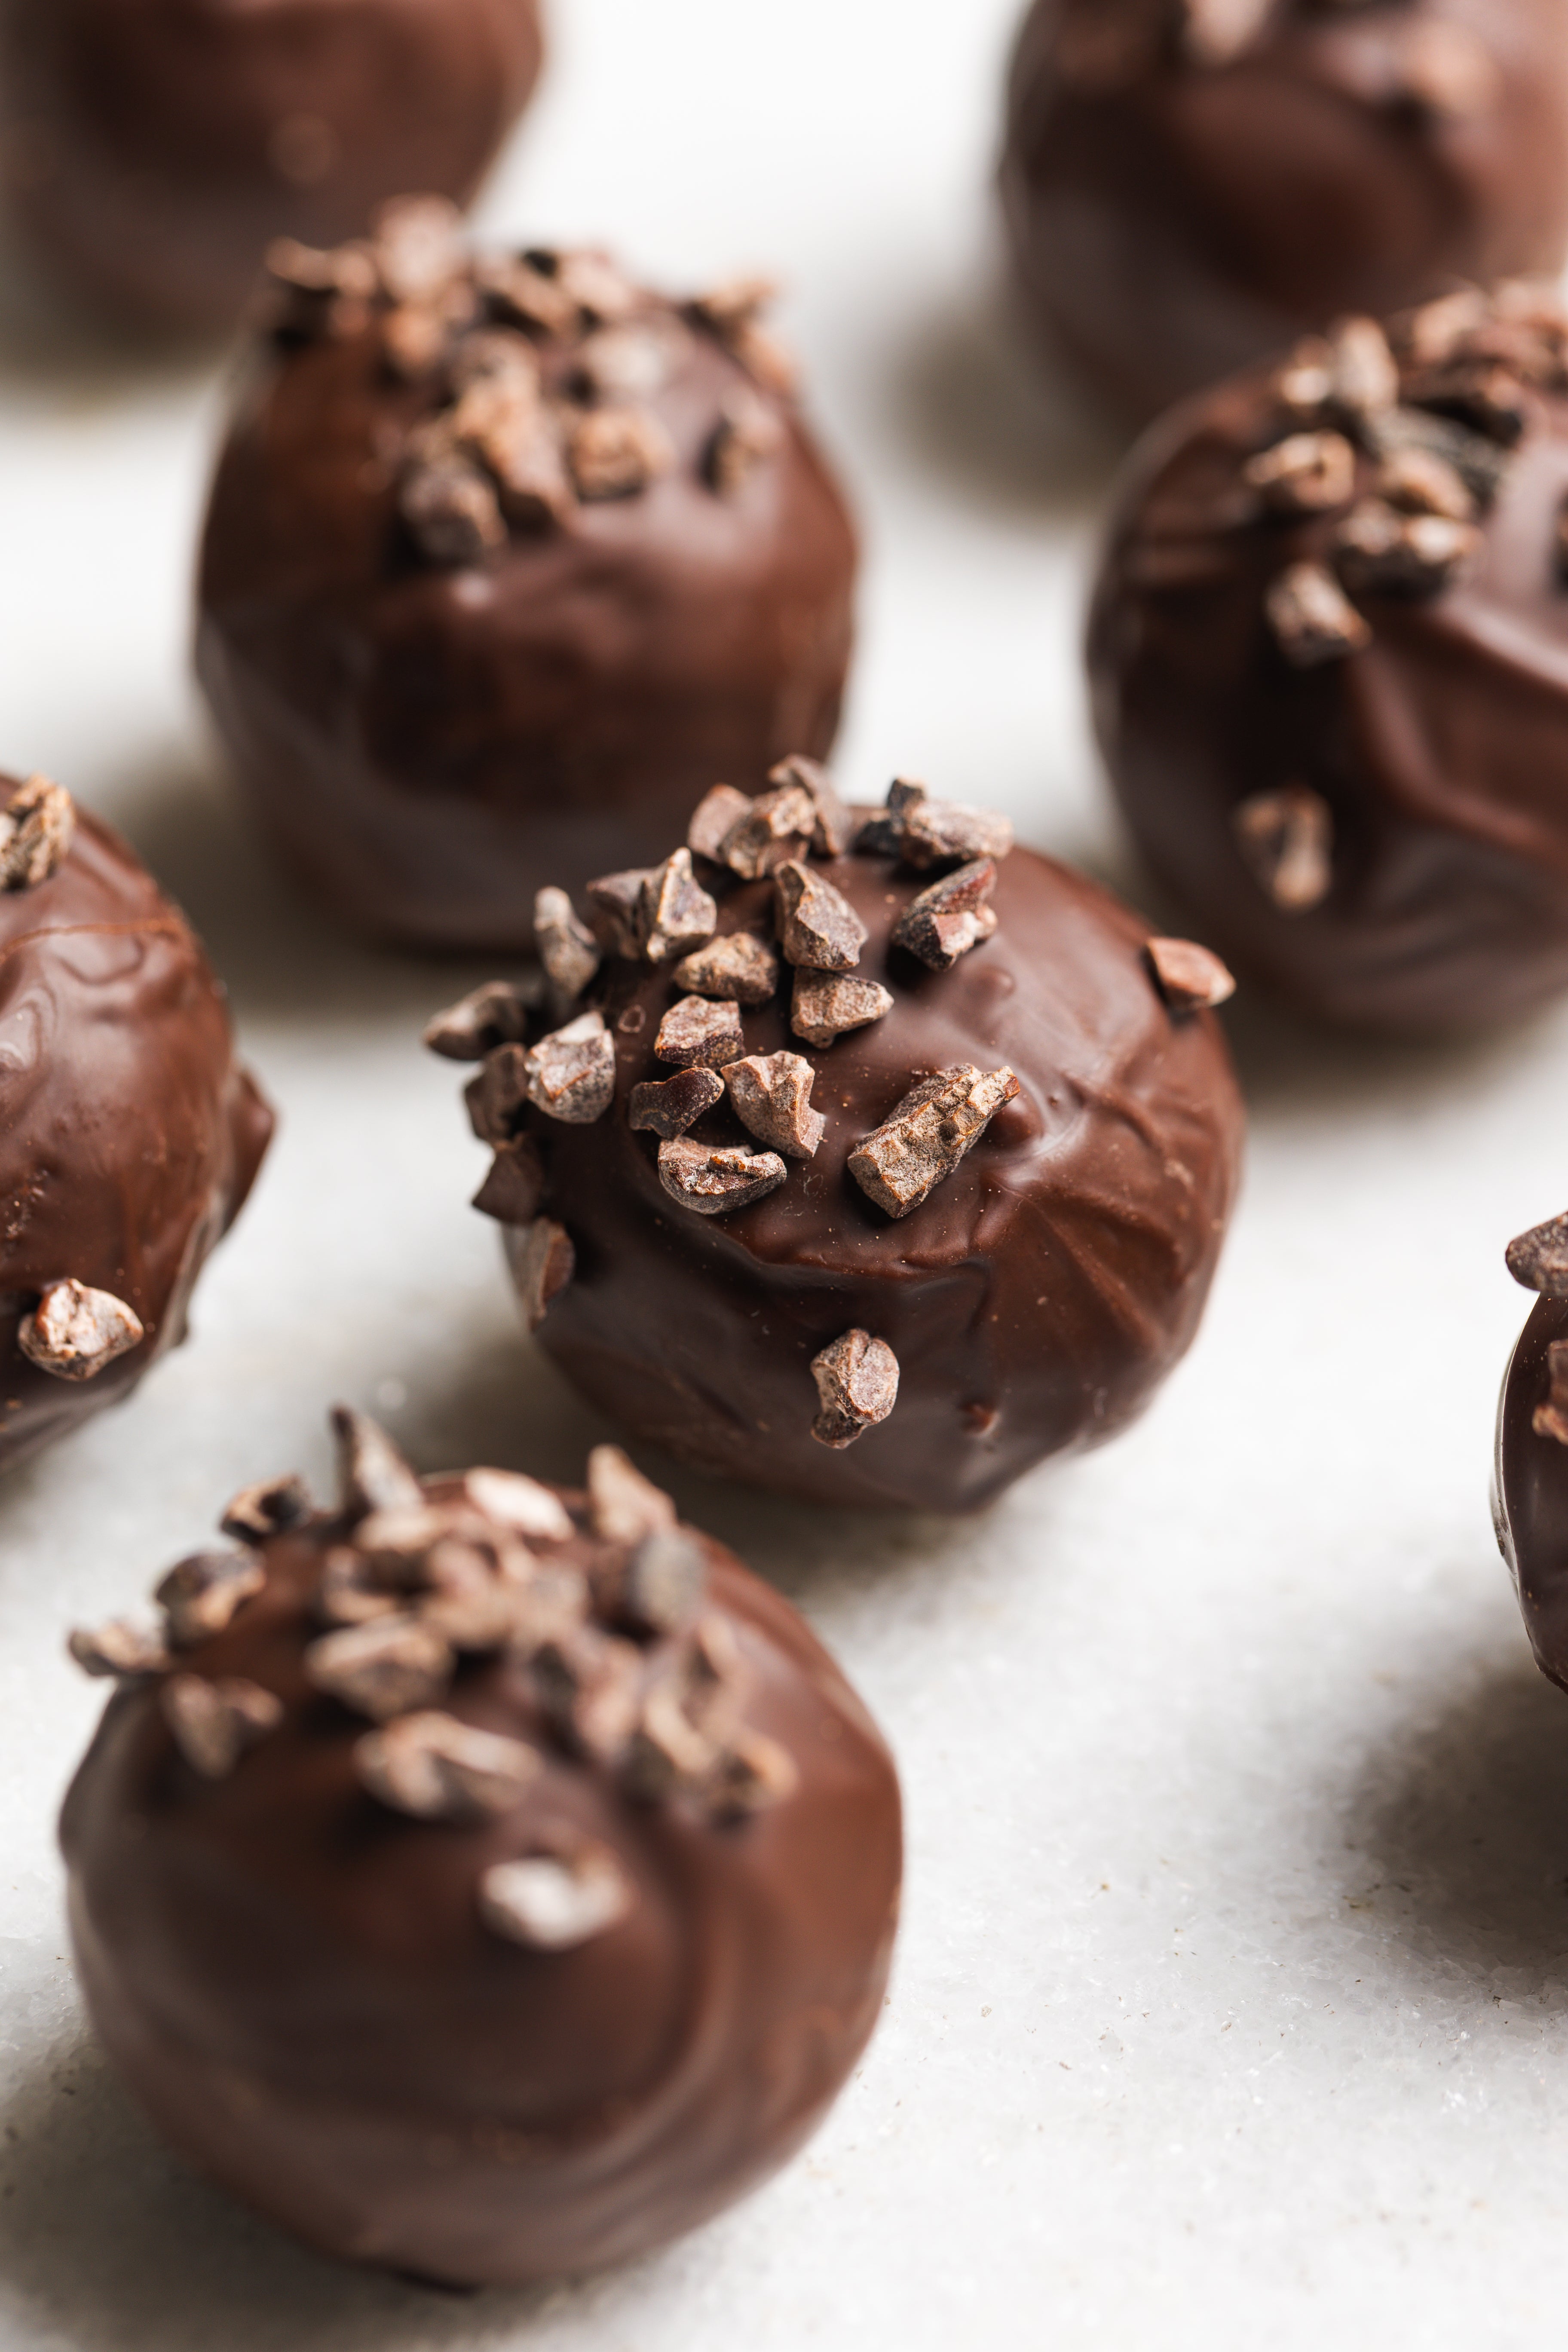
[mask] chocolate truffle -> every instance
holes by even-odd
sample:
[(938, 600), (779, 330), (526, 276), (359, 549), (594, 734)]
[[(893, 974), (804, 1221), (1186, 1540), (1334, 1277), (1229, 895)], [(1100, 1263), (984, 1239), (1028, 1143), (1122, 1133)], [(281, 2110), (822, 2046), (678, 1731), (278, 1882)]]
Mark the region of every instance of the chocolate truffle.
[(1017, 278), (1034, 318), (1121, 407), (1142, 417), (1351, 310), (1382, 315), (1450, 290), (1460, 281), (1557, 271), (1568, 251), (1568, 13), (1559, 0), (1039, 0), (1026, 22), (1012, 70), (1002, 185)]
[(248, 1074), (236, 1060), (222, 991), (188, 925), (122, 842), (46, 778), (0, 779), (0, 1468), (9, 1467), (129, 1392), (157, 1357), (184, 1337), (189, 1299), (204, 1262), (243, 1205), (269, 1139), (273, 1117)]
[(1538, 289), (1514, 285), (1451, 298), (1396, 320), (1390, 343), (1371, 320), (1346, 321), (1331, 341), (1309, 341), (1279, 368), (1243, 373), (1154, 427), (1129, 465), (1094, 600), (1089, 645), (1097, 725), (1112, 782), (1150, 865), (1222, 952), (1310, 1014), (1348, 1025), (1415, 1033), (1475, 1026), (1516, 1014), (1568, 986), (1568, 811), (1558, 782), (1568, 765), (1568, 583), (1563, 520), (1568, 488), (1568, 316)]
[(978, 1508), (1047, 1454), (1107, 1439), (1136, 1414), (1194, 1335), (1237, 1187), (1243, 1121), (1229, 1058), (1209, 1006), (1229, 993), (1229, 975), (1203, 948), (1163, 939), (1088, 879), (1012, 844), (1007, 821), (897, 782), (883, 810), (847, 811), (819, 768), (797, 759), (755, 801), (722, 785), (703, 799), (684, 846), (654, 869), (600, 877), (586, 893), (596, 940), (564, 901), (541, 913), (545, 1002), (497, 982), (436, 1020), (426, 1036), (437, 1051), (483, 1062), (467, 1094), (473, 1125), (496, 1155), (475, 1205), (501, 1220), (515, 1282), (544, 1349), (583, 1391), (630, 1428), (700, 1467), (824, 1502), (952, 1511)]
[(305, 881), (355, 926), (413, 945), (512, 950), (528, 946), (533, 895), (545, 884), (577, 889), (611, 859), (651, 860), (679, 835), (691, 803), (718, 772), (753, 782), (795, 745), (825, 752), (837, 729), (849, 650), (856, 541), (838, 490), (800, 420), (781, 350), (758, 322), (767, 289), (750, 281), (678, 305), (635, 287), (601, 254), (467, 254), (440, 210), (414, 205), (387, 216), (373, 249), (279, 258), (280, 313), (235, 415), (212, 494), (202, 555), (198, 669), (237, 773), (261, 819)]
[(1568, 1216), (1558, 1216), (1516, 1238), (1506, 1253), (1509, 1268), (1522, 1286), (1540, 1294), (1510, 1357), (1499, 1402), (1492, 1508), (1499, 1541), (1514, 1582), (1536, 1660), (1549, 1679), (1568, 1689)]
[(376, 206), (413, 184), (468, 203), (528, 98), (540, 68), (542, 37), (533, 0), (0, 0), (0, 164), (14, 213), (58, 269), (104, 310), (161, 329), (227, 329), (250, 294), (268, 241), (280, 236), (321, 247), (363, 233)]
[(615, 1447), (594, 1452), (584, 1494), (492, 1469), (421, 1482), (375, 1424), (340, 1410), (341, 1498), (322, 1513), (292, 1478), (247, 1491), (223, 1519), (234, 1548), (182, 1560), (160, 1584), (161, 1629), (118, 1624), (71, 1639), (80, 1664), (121, 1681), (67, 1800), (62, 1823), (78, 1970), (99, 2035), (149, 2112), (176, 2145), (237, 2195), (325, 2252), (457, 2284), (513, 2284), (626, 2259), (702, 2222), (784, 2163), (822, 2119), (878, 2021), (893, 1944), (900, 1874), (900, 1801), (892, 1759), (861, 1703), (795, 1611), (718, 1544), (690, 1528)]

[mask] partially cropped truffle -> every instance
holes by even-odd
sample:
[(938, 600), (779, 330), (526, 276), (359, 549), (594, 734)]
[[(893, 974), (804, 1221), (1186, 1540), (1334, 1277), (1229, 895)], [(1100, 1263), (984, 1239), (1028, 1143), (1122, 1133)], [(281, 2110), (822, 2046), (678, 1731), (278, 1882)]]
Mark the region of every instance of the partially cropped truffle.
[(414, 184), (467, 205), (531, 94), (542, 51), (536, 0), (0, 0), (0, 166), (11, 211), (58, 272), (96, 305), (127, 321), (164, 329), (228, 329), (250, 295), (269, 240), (286, 236), (321, 247), (363, 233), (377, 205)]
[(489, 1469), (421, 1482), (375, 1424), (340, 1410), (341, 1496), (323, 1512), (291, 1478), (237, 1496), (222, 1521), (232, 1546), (182, 1560), (158, 1586), (161, 1622), (73, 1635), (78, 1661), (121, 1684), (68, 1797), (62, 1822), (78, 1970), (97, 2032), (140, 2099), (174, 2144), (237, 2195), (325, 2252), (455, 2284), (516, 2284), (626, 2259), (695, 2226), (765, 2179), (818, 2125), (877, 2022), (891, 1954), (900, 1878), (900, 1803), (892, 1760), (864, 1707), (797, 1614), (606, 1445), (591, 1455), (585, 1494)]
[(1202, 947), (1163, 939), (1081, 876), (1019, 848), (1005, 820), (898, 782), (881, 810), (847, 810), (820, 767), (793, 759), (757, 799), (719, 785), (698, 806), (687, 841), (656, 867), (599, 877), (585, 893), (590, 929), (563, 904), (541, 933), (544, 969), (537, 990), (493, 984), (437, 1019), (426, 1036), (437, 1052), (482, 1063), (467, 1093), (472, 1125), (496, 1155), (475, 1205), (500, 1220), (522, 1305), (545, 1349), (584, 1393), (635, 1431), (703, 1468), (826, 1502), (958, 1511), (980, 1507), (1047, 1454), (1110, 1437), (1135, 1414), (1193, 1339), (1237, 1187), (1243, 1119), (1226, 1049), (1210, 1008), (1230, 992), (1229, 974)]
[(1496, 1435), (1493, 1510), (1499, 1542), (1514, 1581), (1535, 1659), (1549, 1678), (1568, 1690), (1568, 1215), (1560, 1215), (1517, 1237), (1506, 1250), (1508, 1267), (1521, 1286), (1539, 1295), (1508, 1365), (1500, 1402)]
[(788, 362), (760, 321), (768, 289), (748, 281), (679, 304), (637, 287), (596, 252), (468, 252), (443, 208), (413, 202), (384, 215), (374, 243), (330, 254), (276, 253), (277, 319), (235, 413), (211, 497), (201, 560), (198, 670), (241, 784), (286, 856), (329, 906), (360, 929), (421, 946), (514, 950), (529, 945), (533, 896), (544, 885), (577, 889), (612, 856), (647, 861), (681, 833), (690, 803), (718, 772), (756, 783), (793, 747), (825, 753), (837, 730), (849, 653), (856, 542), (841, 495), (801, 420)]
[(0, 779), (0, 1469), (13, 1465), (127, 1393), (161, 1353), (184, 1338), (188, 1303), (205, 1260), (243, 1205), (271, 1134), (272, 1113), (236, 1058), (222, 991), (189, 927), (123, 843), (46, 778)]
[(1036, 0), (1013, 61), (1002, 189), (1021, 295), (1036, 320), (1123, 410), (1142, 417), (1351, 310), (1384, 314), (1447, 292), (1462, 281), (1556, 272), (1568, 251), (1568, 12), (1562, 0)]
[(1510, 285), (1453, 296), (1381, 328), (1362, 319), (1204, 395), (1153, 429), (1128, 466), (1094, 600), (1089, 649), (1097, 725), (1112, 782), (1148, 862), (1221, 952), (1310, 1014), (1348, 1025), (1412, 1033), (1471, 1027), (1521, 1013), (1568, 986), (1568, 812), (1555, 783), (1568, 763), (1568, 314), (1541, 288)]

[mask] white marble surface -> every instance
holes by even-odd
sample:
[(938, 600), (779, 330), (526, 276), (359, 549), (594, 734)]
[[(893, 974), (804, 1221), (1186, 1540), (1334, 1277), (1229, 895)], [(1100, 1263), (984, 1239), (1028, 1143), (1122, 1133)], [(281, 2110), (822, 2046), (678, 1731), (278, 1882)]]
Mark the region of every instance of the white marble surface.
[[(1242, 1002), (1233, 1026), (1255, 1118), (1248, 1186), (1202, 1340), (1142, 1426), (1107, 1454), (1034, 1476), (980, 1524), (850, 1524), (679, 1478), (681, 1499), (800, 1600), (877, 1706), (901, 1759), (910, 1827), (907, 1919), (889, 2010), (862, 2072), (805, 2158), (744, 2209), (632, 2272), (531, 2295), (445, 2299), (318, 2263), (189, 2179), (130, 2110), (85, 2036), (62, 1941), (53, 1811), (100, 1701), (62, 1663), (63, 1630), (137, 1596), (241, 1480), (290, 1464), (323, 1470), (322, 1409), (339, 1393), (380, 1408), (426, 1466), (477, 1456), (550, 1470), (600, 1433), (517, 1331), (489, 1229), (462, 1208), (478, 1170), (446, 1071), (413, 1044), (441, 976), (337, 941), (269, 871), (216, 778), (184, 676), (186, 571), (217, 401), (211, 377), (116, 361), (39, 320), (8, 284), (0, 321), (0, 758), (48, 768), (124, 825), (205, 930), (284, 1125), (257, 1198), (199, 1294), (195, 1341), (116, 1412), (0, 1493), (0, 2343), (6, 2352), (833, 2352), (987, 2347), (1532, 2346), (1559, 2340), (1558, 2254), (1568, 2213), (1568, 1705), (1535, 1679), (1487, 1526), (1487, 1459), (1495, 1381), (1525, 1306), (1500, 1263), (1505, 1238), (1568, 1198), (1568, 1012), (1468, 1051), (1394, 1052), (1327, 1045)], [(1085, 562), (1110, 452), (1090, 421), (1035, 387), (992, 314), (986, 185), (1011, 0), (559, 1), (552, 81), (489, 204), (493, 222), (540, 236), (603, 234), (675, 285), (758, 260), (784, 272), (823, 425), (856, 481), (868, 534), (862, 661), (841, 766), (862, 796), (900, 765), (1016, 812), (1027, 840), (1084, 858), (1137, 892), (1086, 744), (1075, 646)]]

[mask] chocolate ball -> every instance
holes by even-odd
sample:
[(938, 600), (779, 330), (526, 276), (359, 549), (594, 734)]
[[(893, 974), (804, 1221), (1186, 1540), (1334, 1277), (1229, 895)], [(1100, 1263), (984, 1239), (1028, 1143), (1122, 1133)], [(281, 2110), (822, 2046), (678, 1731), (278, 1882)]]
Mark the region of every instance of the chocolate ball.
[(550, 997), (535, 1013), (498, 983), (432, 1024), (430, 1044), (484, 1062), (468, 1094), (472, 1120), (497, 1157), (475, 1205), (503, 1220), (513, 1276), (543, 1348), (579, 1389), (631, 1429), (701, 1468), (827, 1503), (963, 1511), (981, 1507), (1047, 1454), (1110, 1438), (1139, 1412), (1194, 1335), (1237, 1187), (1243, 1121), (1228, 1054), (1208, 1006), (1228, 992), (1228, 976), (1204, 950), (1164, 940), (1082, 876), (1011, 844), (1006, 822), (897, 784), (888, 811), (846, 813), (810, 763), (794, 762), (757, 802), (721, 787), (700, 807), (688, 850), (647, 877), (607, 877), (588, 893), (607, 950), (602, 963), (560, 894), (539, 910)]
[(1455, 298), (1396, 321), (1393, 353), (1372, 321), (1348, 322), (1332, 343), (1309, 342), (1280, 368), (1247, 373), (1186, 405), (1153, 430), (1130, 462), (1108, 540), (1089, 625), (1089, 659), (1099, 736), (1113, 785), (1149, 864), (1221, 951), (1309, 1014), (1348, 1025), (1414, 1033), (1472, 1027), (1519, 1013), (1568, 986), (1568, 816), (1555, 782), (1568, 763), (1568, 591), (1561, 520), (1568, 486), (1568, 320), (1554, 298), (1513, 286)]
[(1124, 410), (1142, 417), (1351, 310), (1384, 314), (1450, 290), (1458, 281), (1558, 271), (1568, 250), (1568, 12), (1555, 0), (1039, 0), (1025, 24), (1012, 69), (1002, 188), (1020, 292), (1033, 317)]
[(1500, 1545), (1515, 1583), (1523, 1618), (1538, 1664), (1550, 1679), (1568, 1689), (1568, 1216), (1560, 1216), (1516, 1238), (1506, 1254), (1510, 1269), (1523, 1286), (1540, 1294), (1510, 1360), (1500, 1402), (1496, 1437), (1493, 1512)]
[(330, 906), (359, 928), (417, 946), (511, 950), (528, 946), (533, 893), (546, 883), (576, 888), (612, 860), (658, 856), (715, 773), (756, 784), (792, 747), (826, 751), (837, 726), (850, 645), (855, 539), (841, 497), (788, 392), (788, 365), (757, 319), (766, 290), (752, 282), (679, 305), (633, 286), (600, 255), (468, 255), (423, 213), (404, 211), (384, 226), (378, 251), (279, 261), (293, 276), (278, 337), (260, 352), (232, 424), (212, 494), (201, 562), (198, 670), (241, 783), (285, 856)]
[(165, 329), (226, 329), (239, 314), (275, 236), (326, 246), (362, 233), (377, 205), (415, 185), (468, 203), (528, 99), (541, 66), (541, 37), (535, 0), (0, 0), (0, 163), (13, 211), (46, 255), (90, 300), (127, 320)]
[(271, 1134), (272, 1115), (246, 1068), (237, 1062), (223, 994), (197, 939), (126, 845), (57, 786), (39, 777), (0, 781), (0, 1348), (5, 1362), (0, 1408), (0, 1469), (13, 1465), (130, 1392), (154, 1360), (185, 1336), (187, 1306), (202, 1265), (245, 1202)]
[(516, 2284), (629, 2258), (700, 2223), (784, 2163), (820, 2121), (872, 2032), (887, 1980), (900, 1881), (900, 1799), (891, 1758), (862, 1704), (795, 1611), (717, 1543), (689, 1528), (614, 1447), (592, 1455), (585, 1495), (489, 1470), (421, 1484), (374, 1425), (340, 1412), (343, 1492), (332, 1512), (314, 1512), (296, 1479), (247, 1491), (224, 1517), (237, 1548), (184, 1560), (162, 1583), (162, 1633), (112, 1626), (72, 1639), (84, 1665), (121, 1678), (62, 1815), (78, 1971), (98, 2033), (145, 2107), (176, 2146), (238, 2196), (325, 2252), (457, 2284)]

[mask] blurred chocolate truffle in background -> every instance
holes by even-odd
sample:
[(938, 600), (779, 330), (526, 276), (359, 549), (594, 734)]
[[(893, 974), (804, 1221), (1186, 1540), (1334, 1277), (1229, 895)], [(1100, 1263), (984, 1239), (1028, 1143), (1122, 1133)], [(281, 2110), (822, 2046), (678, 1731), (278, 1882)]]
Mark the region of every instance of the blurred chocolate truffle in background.
[(792, 748), (826, 752), (837, 727), (850, 647), (856, 539), (839, 489), (800, 420), (788, 362), (759, 321), (767, 289), (752, 281), (678, 304), (637, 287), (600, 253), (471, 253), (448, 209), (415, 199), (390, 210), (371, 247), (277, 255), (276, 312), (233, 420), (211, 497), (201, 560), (198, 667), (217, 725), (253, 806), (300, 877), (353, 926), (414, 946), (515, 950), (530, 944), (533, 894), (546, 884), (578, 888), (605, 866), (659, 857), (715, 774), (754, 785)]
[(8, 1468), (128, 1393), (156, 1358), (184, 1337), (189, 1299), (204, 1262), (242, 1207), (271, 1135), (272, 1115), (246, 1069), (236, 1061), (224, 996), (197, 939), (124, 844), (44, 777), (0, 780), (0, 1468)]
[(600, 877), (585, 893), (592, 931), (560, 890), (541, 894), (544, 1002), (497, 982), (437, 1018), (426, 1034), (435, 1050), (482, 1065), (467, 1095), (473, 1126), (496, 1156), (475, 1205), (500, 1220), (523, 1308), (547, 1352), (584, 1394), (635, 1432), (701, 1468), (826, 1503), (958, 1511), (979, 1507), (1047, 1454), (1110, 1438), (1136, 1414), (1194, 1338), (1237, 1189), (1244, 1119), (1227, 1053), (1212, 1012), (1231, 983), (1205, 949), (1163, 939), (1083, 877), (1013, 845), (1007, 820), (898, 782), (883, 809), (847, 811), (820, 768), (795, 759), (756, 800), (721, 785), (704, 797), (683, 845), (655, 868)]
[(1568, 320), (1554, 293), (1514, 284), (1446, 299), (1394, 321), (1391, 339), (1365, 319), (1202, 395), (1154, 427), (1128, 464), (1094, 600), (1088, 646), (1098, 730), (1113, 785), (1147, 861), (1221, 952), (1309, 1014), (1347, 1025), (1415, 1033), (1472, 1027), (1519, 1013), (1568, 987)]
[(50, 262), (89, 300), (129, 322), (172, 330), (226, 330), (240, 314), (273, 237), (328, 246), (363, 232), (376, 206), (413, 184), (468, 203), (533, 89), (542, 53), (535, 0), (0, 0), (0, 166), (11, 211)]
[(1551, 1680), (1568, 1689), (1568, 1215), (1559, 1215), (1517, 1237), (1505, 1253), (1510, 1270), (1521, 1286), (1540, 1294), (1510, 1358), (1499, 1403), (1492, 1509), (1499, 1542), (1513, 1579), (1536, 1662)]
[(488, 1469), (421, 1483), (374, 1423), (339, 1412), (342, 1492), (331, 1511), (314, 1511), (298, 1479), (279, 1479), (237, 1496), (222, 1523), (234, 1546), (182, 1560), (160, 1584), (161, 1626), (116, 1623), (71, 1639), (79, 1663), (121, 1682), (67, 1800), (62, 1824), (78, 1972), (98, 2034), (171, 2141), (228, 2189), (324, 2252), (453, 2284), (516, 2284), (627, 2259), (702, 2222), (784, 2164), (822, 2120), (878, 2021), (891, 1956), (900, 1880), (900, 1798), (892, 1759), (862, 1704), (796, 1612), (606, 1445), (591, 1455), (585, 1494)]
[(1384, 315), (1474, 280), (1556, 272), (1568, 252), (1568, 8), (1563, 0), (1038, 0), (1026, 22), (1012, 68), (1002, 186), (1018, 287), (1033, 319), (1126, 414), (1140, 418), (1351, 310)]

